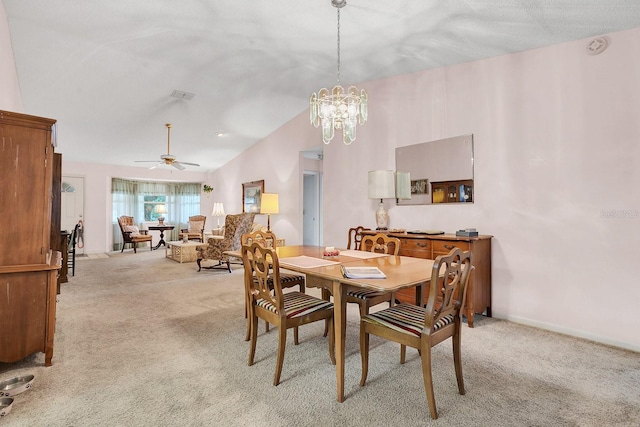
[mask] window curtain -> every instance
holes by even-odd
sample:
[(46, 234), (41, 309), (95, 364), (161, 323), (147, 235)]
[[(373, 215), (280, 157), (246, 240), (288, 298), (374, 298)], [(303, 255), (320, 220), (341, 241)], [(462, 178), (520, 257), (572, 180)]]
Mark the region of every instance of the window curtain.
[(123, 241), (117, 220), (120, 215), (134, 216), (134, 223), (141, 225), (145, 224), (144, 213), (144, 195), (166, 196), (167, 215), (165, 214), (165, 223), (175, 225), (174, 230), (165, 232), (165, 241), (177, 240), (181, 228), (187, 228), (189, 216), (200, 214), (200, 195), (201, 183), (148, 182), (113, 178), (112, 183), (114, 238), (113, 247), (115, 251), (122, 248)]

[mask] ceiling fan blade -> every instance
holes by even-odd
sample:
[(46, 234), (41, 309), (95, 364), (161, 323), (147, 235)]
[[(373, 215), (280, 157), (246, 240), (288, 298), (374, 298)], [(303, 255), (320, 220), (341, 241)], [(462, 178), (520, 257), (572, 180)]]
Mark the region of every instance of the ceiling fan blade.
[(172, 166), (179, 170), (183, 170), (186, 168), (180, 162), (176, 161), (175, 161), (171, 163)]
[(164, 162), (160, 162), (149, 168), (150, 170), (153, 169), (158, 168), (156, 167), (160, 166), (164, 164)]
[(148, 161), (133, 161), (135, 162), (150, 163), (155, 163), (159, 161), (157, 160), (150, 160)]
[(179, 162), (183, 165), (186, 165), (199, 167), (200, 165), (195, 163), (183, 162)]

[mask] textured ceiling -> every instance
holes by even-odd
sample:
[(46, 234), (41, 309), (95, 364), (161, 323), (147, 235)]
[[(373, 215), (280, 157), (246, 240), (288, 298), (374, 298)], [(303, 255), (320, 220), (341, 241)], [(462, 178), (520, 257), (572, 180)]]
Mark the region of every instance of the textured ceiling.
[[(166, 152), (167, 137), (165, 123), (172, 123), (171, 151), (180, 161), (200, 163), (199, 171), (214, 170), (307, 109), (310, 92), (336, 84), (336, 10), (328, 0), (87, 0), (2, 0), (6, 9), (25, 113), (58, 119), (59, 150), (66, 160), (136, 166), (135, 160), (154, 160)], [(640, 0), (484, 0), (350, 0), (341, 11), (341, 82), (346, 85), (585, 38), (640, 26)], [(169, 97), (175, 89), (196, 94), (191, 101)]]

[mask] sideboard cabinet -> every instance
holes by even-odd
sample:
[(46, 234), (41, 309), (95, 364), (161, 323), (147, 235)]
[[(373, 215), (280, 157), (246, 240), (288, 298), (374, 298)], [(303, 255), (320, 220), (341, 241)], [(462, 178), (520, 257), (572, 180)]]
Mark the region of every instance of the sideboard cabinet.
[[(491, 243), (492, 235), (480, 235), (476, 237), (462, 237), (451, 234), (430, 235), (426, 234), (390, 233), (389, 236), (399, 238), (401, 242), (399, 254), (403, 256), (408, 256), (433, 259), (440, 255), (446, 255), (455, 247), (472, 252), (472, 263), (474, 269), (471, 275), (464, 310), (469, 326), (473, 328), (474, 313), (482, 314), (486, 312), (487, 316), (491, 317)], [(405, 302), (412, 303), (416, 302), (415, 292), (410, 289), (396, 292), (396, 299)], [(363, 234), (374, 235), (376, 231), (363, 231)], [(427, 304), (428, 292), (425, 292), (423, 304)]]
[(0, 253), (0, 316), (3, 331), (0, 335), (0, 362), (16, 362), (38, 351), (45, 353), (45, 366), (52, 364), (55, 325), (57, 280), (58, 272), (61, 266), (61, 255), (50, 236), (60, 234), (59, 223), (52, 227), (52, 216), (58, 216), (59, 204), (53, 204), (53, 193), (55, 120), (0, 110), (0, 216), (6, 226), (0, 227), (0, 240), (3, 244), (3, 249)]

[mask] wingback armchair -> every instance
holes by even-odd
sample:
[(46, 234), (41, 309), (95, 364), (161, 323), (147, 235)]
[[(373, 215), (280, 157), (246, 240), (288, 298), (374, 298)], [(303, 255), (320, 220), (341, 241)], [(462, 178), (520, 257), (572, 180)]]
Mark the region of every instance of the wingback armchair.
[(221, 239), (214, 237), (208, 239), (207, 245), (202, 245), (197, 248), (197, 256), (198, 272), (202, 267), (201, 262), (204, 260), (213, 260), (218, 262), (217, 264), (206, 268), (226, 267), (229, 272), (231, 272), (230, 261), (229, 257), (223, 253), (226, 251), (239, 251), (241, 248), (241, 236), (251, 230), (254, 221), (255, 213), (240, 213), (242, 214), (227, 215), (225, 219), (224, 234)]

